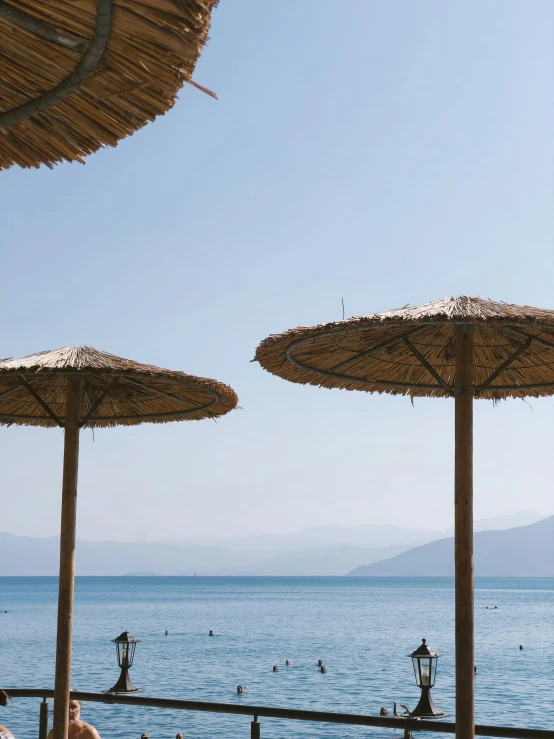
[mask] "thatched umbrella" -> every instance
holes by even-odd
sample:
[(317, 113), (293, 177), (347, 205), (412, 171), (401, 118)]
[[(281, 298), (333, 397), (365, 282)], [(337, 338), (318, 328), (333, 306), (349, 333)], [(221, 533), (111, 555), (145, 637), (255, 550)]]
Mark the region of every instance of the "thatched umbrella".
[(473, 491), (473, 398), (497, 400), (508, 397), (545, 396), (554, 394), (554, 312), (467, 297), (449, 297), (417, 307), (409, 307), (313, 327), (301, 327), (265, 339), (257, 349), (255, 359), (268, 371), (292, 382), (331, 388), (427, 397), (455, 398), (455, 544), (456, 734), (459, 739), (474, 739)]
[(20, 359), (0, 361), (0, 423), (63, 428), (65, 432), (63, 470), (60, 557), (54, 720), (54, 739), (67, 739), (70, 677), (78, 459), (79, 453), (79, 433), (81, 428), (113, 427), (119, 425), (131, 426), (147, 422), (156, 423), (213, 418), (227, 413), (237, 406), (237, 396), (231, 388), (219, 382), (128, 360), (86, 347), (43, 352)]
[(0, 0), (0, 170), (16, 164), (25, 167), (51, 166), (60, 161), (83, 161), (86, 156), (104, 146), (113, 146), (173, 106), (179, 89), (188, 82), (213, 95), (192, 81), (192, 74), (208, 35), (211, 12), (219, 0), (81, 0), (75, 3), (63, 0)]

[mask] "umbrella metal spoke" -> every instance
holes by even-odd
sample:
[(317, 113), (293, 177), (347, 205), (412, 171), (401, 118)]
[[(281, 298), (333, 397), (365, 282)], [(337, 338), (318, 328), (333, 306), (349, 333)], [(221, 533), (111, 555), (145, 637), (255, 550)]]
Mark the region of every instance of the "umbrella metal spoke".
[[(549, 341), (538, 335), (530, 334), (524, 330), (510, 326), (505, 328), (508, 332), (518, 336), (520, 339), (532, 337), (535, 342), (545, 347), (554, 349), (554, 341)], [(538, 329), (542, 331), (542, 327), (537, 327)]]
[(480, 390), (488, 388), (495, 379), (504, 371), (519, 357), (528, 349), (535, 339), (534, 336), (529, 335), (526, 341), (511, 355), (482, 383), (476, 388)]
[(0, 399), (1, 399), (8, 396), (13, 393), (19, 390), (21, 390), (21, 383), (20, 383), (7, 390), (0, 393)]
[[(163, 390), (152, 385), (147, 386), (140, 382), (128, 377), (123, 376), (119, 379), (123, 379), (127, 383), (134, 385), (145, 390), (154, 392), (169, 399), (176, 401), (184, 405), (190, 404), (191, 400), (182, 398), (172, 393)], [(189, 412), (195, 412), (199, 410), (203, 410), (212, 406), (218, 402), (219, 398), (219, 394), (206, 388), (198, 386), (191, 386), (190, 389), (199, 390), (212, 395), (213, 399), (209, 404), (192, 408), (185, 408)], [(175, 412), (177, 415), (179, 412)], [(163, 415), (167, 415), (165, 412)]]
[[(439, 385), (423, 384), (417, 384), (409, 382), (404, 383), (400, 382), (385, 380), (376, 380), (363, 377), (342, 374), (310, 366), (294, 358), (291, 353), (292, 345), (285, 350), (286, 357), (291, 363), (299, 368), (321, 376), (359, 383), (366, 383), (371, 385), (404, 389), (417, 389), (434, 391), (442, 389)], [(452, 394), (451, 390), (448, 391)]]
[[(105, 389), (98, 399), (94, 400), (87, 413), (80, 422), (80, 427), (83, 427), (85, 424), (92, 416), (95, 411), (101, 404), (106, 398), (109, 393), (115, 386), (119, 381), (119, 376), (116, 376), (112, 381)], [(88, 397), (90, 397), (87, 389), (86, 393)]]
[(2, 0), (0, 0), (0, 16), (36, 35), (40, 36), (51, 42), (78, 53), (84, 54), (88, 51), (89, 45), (68, 34), (62, 33), (52, 26), (16, 8)]
[(62, 428), (64, 428), (65, 424), (40, 396), (30, 384), (24, 377), (20, 376), (21, 383), (26, 389), (29, 393), (40, 405), (57, 424)]
[(409, 340), (408, 338), (404, 338), (404, 343), (411, 352), (418, 360), (422, 365), (450, 395), (454, 395), (454, 388), (450, 386), (430, 364), (425, 358)]
[[(329, 368), (328, 371), (334, 372), (342, 369), (350, 364), (362, 359), (369, 358), (383, 350), (390, 348), (404, 341), (410, 337), (413, 337), (427, 329), (425, 328), (418, 328), (407, 333), (397, 336), (379, 344), (371, 349), (360, 353), (355, 356)], [(369, 331), (372, 327), (368, 327)]]
[(26, 103), (10, 110), (0, 113), (0, 128), (10, 126), (44, 112), (57, 105), (78, 88), (97, 67), (104, 54), (110, 34), (112, 22), (112, 0), (96, 0), (97, 8), (95, 35), (85, 56), (73, 72), (53, 89)]

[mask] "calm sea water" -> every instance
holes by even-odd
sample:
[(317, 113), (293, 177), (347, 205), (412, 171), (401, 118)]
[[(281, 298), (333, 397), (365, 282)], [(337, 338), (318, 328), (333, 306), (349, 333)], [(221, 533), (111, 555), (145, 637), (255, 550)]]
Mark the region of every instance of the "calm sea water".
[[(76, 690), (99, 691), (111, 687), (119, 675), (111, 639), (127, 629), (140, 639), (130, 677), (151, 696), (377, 714), (382, 705), (391, 710), (393, 699), (414, 708), (419, 694), (407, 654), (419, 645), (423, 636), (441, 655), (433, 697), (439, 709), (454, 713), (454, 654), (453, 583), (451, 579), (348, 578), (77, 578), (76, 587), (72, 684)], [(481, 579), (476, 582), (476, 715), (479, 722), (553, 729), (554, 719), (554, 579)], [(0, 578), (0, 609), (9, 611), (0, 615), (0, 687), (53, 687), (57, 588), (56, 578)], [(95, 725), (103, 738), (139, 738), (144, 731), (152, 738), (172, 739), (179, 730), (188, 738), (248, 738), (250, 718), (93, 704), (86, 704), (81, 717)], [(262, 737), (326, 737), (399, 736), (398, 731), (262, 719)], [(0, 712), (0, 722), (8, 725), (19, 739), (37, 736), (39, 701), (22, 698)], [(329, 672), (320, 675), (314, 664), (323, 658)], [(238, 697), (236, 684), (246, 685), (248, 692)], [(207, 637), (210, 628), (217, 637)]]

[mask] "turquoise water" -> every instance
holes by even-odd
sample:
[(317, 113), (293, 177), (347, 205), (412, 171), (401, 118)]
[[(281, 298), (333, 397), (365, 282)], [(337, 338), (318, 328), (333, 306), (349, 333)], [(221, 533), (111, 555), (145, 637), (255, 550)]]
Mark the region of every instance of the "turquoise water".
[[(127, 629), (140, 639), (130, 677), (151, 696), (376, 714), (382, 705), (391, 710), (393, 700), (415, 708), (418, 695), (408, 654), (425, 638), (441, 655), (433, 697), (438, 707), (451, 714), (454, 709), (454, 650), (453, 583), (450, 579), (355, 578), (76, 578), (72, 687), (97, 692), (112, 686), (119, 675), (112, 638)], [(552, 729), (554, 718), (554, 579), (479, 579), (476, 584), (476, 713), (478, 722)], [(0, 615), (0, 687), (53, 687), (57, 588), (56, 578), (0, 578)], [(171, 739), (181, 730), (187, 738), (248, 737), (250, 718), (93, 704), (86, 704), (81, 717), (96, 725), (102, 737), (140, 737), (142, 732)], [(262, 719), (262, 737), (327, 737), (398, 736), (399, 731)], [(38, 735), (38, 700), (19, 700), (12, 706), (0, 709), (0, 722), (8, 725), (19, 739)], [(320, 675), (314, 664), (323, 658), (329, 672)], [(238, 697), (236, 684), (246, 685), (248, 692)], [(210, 628), (217, 637), (207, 637)]]

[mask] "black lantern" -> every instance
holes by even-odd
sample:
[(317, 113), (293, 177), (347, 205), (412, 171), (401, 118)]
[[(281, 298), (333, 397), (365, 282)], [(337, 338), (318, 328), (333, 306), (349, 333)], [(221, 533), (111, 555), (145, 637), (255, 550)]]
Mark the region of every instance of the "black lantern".
[(431, 648), (426, 645), (426, 640), (423, 638), (421, 646), (409, 655), (412, 659), (415, 677), (417, 686), (421, 688), (421, 696), (418, 704), (414, 710), (410, 715), (419, 717), (434, 718), (446, 716), (446, 714), (438, 710), (434, 704), (429, 690), (434, 686), (438, 659), (440, 655)]
[(135, 639), (129, 632), (125, 631), (116, 638), (111, 641), (116, 644), (118, 664), (121, 669), (121, 673), (119, 678), (115, 685), (108, 691), (103, 691), (109, 693), (119, 693), (142, 692), (142, 689), (135, 687), (129, 678), (128, 670), (132, 667), (136, 645), (140, 640)]

